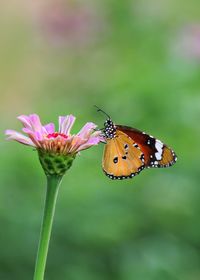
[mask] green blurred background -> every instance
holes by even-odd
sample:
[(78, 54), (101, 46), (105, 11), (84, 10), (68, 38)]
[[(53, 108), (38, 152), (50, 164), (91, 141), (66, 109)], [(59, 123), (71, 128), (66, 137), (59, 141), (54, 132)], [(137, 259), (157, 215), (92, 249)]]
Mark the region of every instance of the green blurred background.
[(5, 142), (4, 130), (8, 128), (20, 130), (21, 126), (16, 117), (21, 114), (38, 113), (44, 123), (56, 121), (59, 115), (73, 114), (78, 118), (74, 130), (76, 132), (86, 121), (92, 121), (102, 127), (105, 117), (95, 111), (94, 103), (108, 112), (116, 123), (129, 125), (146, 131), (164, 141), (174, 148), (179, 160), (173, 168), (147, 170), (132, 180), (116, 181), (109, 180), (101, 170), (102, 145), (81, 153), (63, 180), (58, 199), (45, 279), (54, 280), (200, 280), (200, 224), (199, 220), (200, 206), (199, 144), (200, 128), (200, 2), (196, 0), (187, 1), (133, 0), (121, 1), (105, 0), (65, 1), (59, 0), (35, 1), (14, 0), (10, 2), (2, 0), (0, 12), (0, 70), (1, 74), (0, 91), (1, 122), (0, 165), (0, 280), (25, 280), (32, 279), (45, 193), (45, 177), (38, 161), (37, 154), (32, 149), (16, 143)]

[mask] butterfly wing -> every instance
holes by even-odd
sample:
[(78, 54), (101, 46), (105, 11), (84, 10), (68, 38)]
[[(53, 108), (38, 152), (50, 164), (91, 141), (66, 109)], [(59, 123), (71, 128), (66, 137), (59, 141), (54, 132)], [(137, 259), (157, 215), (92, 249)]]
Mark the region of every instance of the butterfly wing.
[(124, 133), (130, 137), (138, 146), (143, 153), (144, 155), (144, 159), (145, 167), (149, 168), (150, 167), (168, 167), (172, 165), (176, 162), (177, 158), (176, 155), (173, 150), (159, 140), (149, 135), (134, 128), (129, 127), (120, 125), (116, 125), (116, 129)]
[(134, 141), (134, 140), (121, 131), (116, 131), (116, 137), (111, 139), (107, 139), (107, 142), (104, 148), (104, 152), (102, 164), (103, 169), (105, 173), (109, 178), (114, 179), (122, 179), (131, 178), (140, 173), (144, 168), (144, 155), (143, 153)]

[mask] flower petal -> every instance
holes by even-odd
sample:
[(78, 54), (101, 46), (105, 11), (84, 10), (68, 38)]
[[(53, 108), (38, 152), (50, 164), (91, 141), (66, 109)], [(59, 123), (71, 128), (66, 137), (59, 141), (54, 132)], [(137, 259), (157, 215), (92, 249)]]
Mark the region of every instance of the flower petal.
[(34, 142), (40, 141), (44, 140), (44, 136), (43, 133), (37, 131), (33, 131), (33, 130), (27, 128), (23, 128), (22, 131), (26, 133), (27, 133), (30, 138), (35, 140)]
[(74, 123), (76, 118), (72, 115), (67, 115), (69, 116), (60, 116), (59, 119), (59, 132), (64, 134), (66, 135), (70, 135), (70, 131)]
[(42, 124), (41, 124), (39, 116), (37, 114), (33, 114), (29, 116), (30, 120), (31, 120), (31, 124), (34, 131), (36, 131), (41, 132), (42, 130)]
[(43, 128), (47, 134), (51, 134), (55, 132), (55, 125), (52, 123), (50, 123), (44, 126), (43, 127)]
[(71, 139), (71, 141), (69, 149), (69, 153), (76, 153), (78, 149), (82, 144), (86, 143), (87, 140), (83, 140), (83, 139), (76, 135), (74, 135)]
[(12, 139), (24, 144), (55, 153), (66, 155), (75, 154), (92, 146), (96, 145), (100, 142), (105, 142), (104, 138), (101, 131), (95, 131), (96, 125), (91, 122), (86, 123), (83, 127), (78, 134), (72, 135), (71, 136), (70, 131), (75, 121), (75, 117), (73, 115), (61, 116), (59, 118), (59, 132), (55, 132), (55, 128), (53, 123), (50, 123), (43, 126), (40, 121), (39, 115), (33, 114), (29, 115), (22, 115), (17, 118), (22, 122), (23, 126), (22, 131), (28, 134), (29, 137), (26, 136), (13, 130), (8, 130), (5, 132), (8, 137), (8, 139)]
[(98, 125), (93, 124), (95, 123), (89, 122), (88, 123), (87, 122), (79, 132), (77, 135), (82, 138), (85, 139), (87, 139), (97, 126)]
[(20, 116), (18, 116), (17, 119), (19, 119), (25, 127), (31, 128), (32, 127), (30, 118), (28, 117), (30, 116), (22, 115)]
[(99, 142), (106, 143), (106, 140), (104, 135), (102, 131), (100, 130), (96, 130), (92, 135), (91, 137), (98, 137), (99, 141)]
[(26, 115), (22, 115), (17, 118), (21, 121), (25, 128), (28, 128), (32, 130), (32, 131), (36, 131), (41, 132), (43, 131), (43, 127), (40, 121), (40, 119), (38, 115), (36, 114), (32, 114), (27, 116)]
[(5, 133), (8, 137), (7, 140), (16, 140), (18, 142), (22, 143), (26, 145), (29, 145), (35, 147), (35, 145), (30, 138), (16, 131), (12, 130), (6, 130)]
[(91, 137), (87, 142), (79, 146), (79, 148), (75, 151), (80, 152), (82, 150), (88, 149), (89, 148), (94, 145), (98, 145), (101, 141), (100, 137)]

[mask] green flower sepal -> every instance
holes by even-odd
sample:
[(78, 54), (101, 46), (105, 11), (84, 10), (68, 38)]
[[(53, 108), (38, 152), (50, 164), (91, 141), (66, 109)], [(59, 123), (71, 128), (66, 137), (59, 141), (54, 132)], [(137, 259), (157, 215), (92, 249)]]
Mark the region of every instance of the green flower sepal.
[(74, 160), (76, 156), (75, 154), (71, 155), (70, 154), (66, 155), (60, 154), (55, 153), (40, 149), (38, 149), (38, 153), (40, 162), (46, 175), (49, 176), (63, 176), (66, 172), (72, 165), (73, 161)]

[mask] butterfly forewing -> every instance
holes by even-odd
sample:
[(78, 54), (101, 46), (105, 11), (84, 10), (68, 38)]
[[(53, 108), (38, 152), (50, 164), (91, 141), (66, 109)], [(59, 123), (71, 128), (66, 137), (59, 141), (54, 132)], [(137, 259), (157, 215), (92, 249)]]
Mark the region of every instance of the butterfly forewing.
[(159, 140), (149, 135), (134, 128), (132, 128), (125, 126), (117, 125), (116, 127), (117, 131), (120, 131), (124, 133), (128, 136), (137, 144), (144, 155), (144, 159), (145, 167), (167, 167), (172, 165), (176, 162), (177, 158), (173, 150), (171, 149)]
[(108, 139), (106, 144), (104, 148), (103, 162), (102, 163), (103, 169), (107, 176), (113, 179), (122, 179), (134, 177), (137, 174), (144, 169), (144, 155), (139, 146), (127, 135), (121, 131), (117, 130), (115, 138)]

